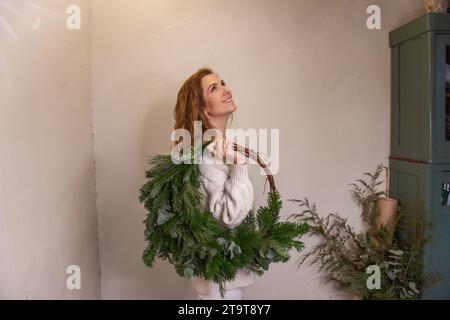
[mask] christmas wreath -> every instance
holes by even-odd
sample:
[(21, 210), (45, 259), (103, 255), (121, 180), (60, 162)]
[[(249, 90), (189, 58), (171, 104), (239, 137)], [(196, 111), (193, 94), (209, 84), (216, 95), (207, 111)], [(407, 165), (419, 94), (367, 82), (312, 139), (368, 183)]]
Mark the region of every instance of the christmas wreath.
[[(181, 154), (174, 162), (171, 155), (157, 155), (150, 157), (149, 163), (152, 167), (144, 173), (148, 180), (140, 189), (139, 200), (148, 211), (145, 222), (145, 239), (149, 243), (143, 254), (143, 262), (151, 269), (157, 258), (166, 259), (174, 266), (178, 275), (188, 278), (196, 276), (218, 283), (222, 298), (225, 291), (224, 282), (234, 280), (238, 269), (250, 270), (260, 277), (272, 262), (287, 262), (290, 258), (290, 251), (293, 247), (300, 252), (305, 245), (300, 240), (301, 236), (308, 232), (308, 225), (302, 222), (279, 222), (279, 212), (282, 206), (281, 197), (274, 184), (273, 178), (259, 156), (249, 149), (244, 148), (245, 155), (253, 158), (266, 170), (271, 189), (267, 197), (267, 205), (258, 208), (256, 217), (252, 209), (241, 224), (232, 229), (225, 226), (215, 219), (210, 212), (199, 209), (203, 196), (199, 190), (200, 184), (200, 173), (198, 157), (202, 155), (209, 142), (204, 142), (198, 146), (190, 147), (188, 152)], [(233, 144), (234, 149), (242, 152), (237, 144)]]

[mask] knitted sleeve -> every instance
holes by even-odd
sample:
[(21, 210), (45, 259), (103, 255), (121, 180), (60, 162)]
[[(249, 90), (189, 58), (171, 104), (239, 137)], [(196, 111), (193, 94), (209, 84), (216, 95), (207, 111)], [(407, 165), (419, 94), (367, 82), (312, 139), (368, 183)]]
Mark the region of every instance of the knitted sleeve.
[(248, 174), (248, 164), (240, 165), (227, 164), (229, 171), (215, 165), (208, 164), (201, 166), (201, 175), (200, 179), (203, 190), (206, 196), (206, 201), (205, 205), (213, 215), (217, 219), (222, 222), (230, 228), (237, 226), (244, 220), (248, 213), (253, 208), (254, 194), (253, 187)]

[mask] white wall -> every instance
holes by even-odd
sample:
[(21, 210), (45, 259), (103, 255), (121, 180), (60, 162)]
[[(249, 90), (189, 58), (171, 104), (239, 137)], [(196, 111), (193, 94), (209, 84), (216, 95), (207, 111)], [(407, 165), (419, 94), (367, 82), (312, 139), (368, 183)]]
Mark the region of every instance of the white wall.
[[(85, 0), (32, 1), (14, 0), (0, 0), (0, 254), (0, 299), (39, 299), (56, 298), (60, 299), (87, 298), (100, 298), (99, 265), (97, 242), (93, 144), (91, 127), (90, 82), (90, 35), (89, 2)], [(66, 28), (66, 9), (69, 4), (78, 4), (83, 11), (81, 30), (71, 31)], [(67, 290), (66, 285), (66, 268), (73, 263), (81, 267), (81, 290)]]
[[(173, 124), (172, 115), (178, 89), (186, 78), (202, 66), (210, 66), (231, 86), (238, 108), (233, 127), (280, 129), (281, 151), (281, 167), (275, 181), (284, 199), (309, 197), (323, 214), (336, 211), (346, 216), (355, 227), (359, 228), (359, 212), (350, 195), (348, 184), (361, 177), (362, 172), (373, 171), (380, 162), (387, 163), (389, 153), (390, 93), (390, 50), (388, 44), (388, 32), (423, 13), (423, 0), (350, 0), (244, 1), (240, 0), (220, 1), (192, 0), (188, 1), (158, 0), (152, 1), (92, 0), (92, 44), (93, 99), (95, 135), (102, 292), (102, 298), (139, 298), (160, 299), (194, 298), (194, 293), (187, 280), (179, 278), (169, 263), (159, 261), (154, 269), (147, 269), (140, 259), (145, 245), (143, 231), (146, 211), (138, 201), (138, 189), (145, 182), (144, 172), (148, 167), (145, 157), (157, 153), (168, 153), (169, 135)], [(338, 299), (343, 297), (324, 284), (312, 268), (296, 269), (297, 254), (288, 264), (272, 265), (269, 272), (244, 291), (248, 299)], [(369, 31), (365, 25), (368, 4), (379, 4), (382, 10), (382, 31)], [(262, 192), (264, 180), (253, 167), (252, 177), (257, 195), (256, 206), (265, 202)], [(297, 210), (285, 200), (284, 217)]]
[[(149, 155), (168, 152), (169, 136), (173, 123), (172, 114), (177, 92), (183, 81), (200, 67), (211, 66), (231, 87), (238, 107), (233, 127), (280, 129), (281, 167), (275, 179), (284, 200), (283, 217), (298, 210), (285, 199), (309, 197), (323, 214), (337, 210), (359, 228), (359, 212), (351, 199), (348, 184), (387, 159), (389, 152), (390, 94), (390, 53), (387, 32), (424, 13), (422, 0), (295, 0), (232, 0), (228, 1), (122, 0), (0, 0), (0, 253), (0, 298), (100, 298), (99, 254), (101, 263), (101, 298), (183, 299), (195, 297), (189, 281), (178, 277), (170, 263), (159, 261), (154, 269), (146, 269), (141, 259), (145, 244), (143, 233), (146, 212), (138, 199)], [(248, 299), (338, 299), (345, 298), (323, 283), (313, 268), (303, 267), (297, 271), (296, 256), (288, 263), (276, 265), (244, 293)], [(382, 31), (370, 31), (365, 28), (366, 9), (369, 4), (379, 4), (382, 9)], [(82, 10), (82, 28), (73, 32), (65, 28), (66, 9), (69, 4), (79, 4)], [(67, 291), (65, 269), (72, 264), (80, 265), (82, 272), (82, 290)], [(264, 179), (253, 166), (251, 176), (254, 183), (257, 207), (265, 202)], [(100, 253), (97, 248), (96, 210), (99, 223)]]

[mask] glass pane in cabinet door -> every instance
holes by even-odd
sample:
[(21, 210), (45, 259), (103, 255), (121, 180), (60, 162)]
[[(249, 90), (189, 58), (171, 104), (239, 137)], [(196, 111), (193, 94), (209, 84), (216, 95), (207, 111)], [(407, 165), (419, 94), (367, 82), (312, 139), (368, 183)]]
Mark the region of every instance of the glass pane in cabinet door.
[(449, 195), (450, 191), (450, 182), (444, 182), (442, 183), (441, 192), (441, 206), (450, 206), (450, 199)]
[(445, 105), (446, 110), (445, 111), (446, 117), (445, 122), (446, 120), (446, 131), (445, 129), (446, 135), (446, 140), (449, 141), (450, 139), (450, 46), (447, 46), (446, 49), (446, 101), (446, 107)]

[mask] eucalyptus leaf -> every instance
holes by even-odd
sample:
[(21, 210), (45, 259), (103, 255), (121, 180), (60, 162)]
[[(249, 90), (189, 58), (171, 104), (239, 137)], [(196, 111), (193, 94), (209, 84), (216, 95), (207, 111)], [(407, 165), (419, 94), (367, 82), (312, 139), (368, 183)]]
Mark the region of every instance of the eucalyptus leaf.
[(235, 243), (232, 241), (230, 241), (230, 242), (227, 249), (229, 252), (233, 252), (234, 251)]
[(272, 259), (276, 256), (274, 251), (271, 249), (270, 248), (266, 254), (266, 256), (268, 259)]
[(193, 277), (194, 273), (193, 269), (187, 267), (187, 268), (184, 269), (184, 275), (186, 278), (190, 278)]
[(420, 292), (417, 288), (415, 283), (411, 282), (409, 282), (409, 288), (417, 294), (420, 294)]
[(404, 254), (405, 253), (401, 250), (390, 250), (387, 252), (394, 254), (392, 255), (400, 256)]
[(403, 293), (403, 295), (407, 298), (411, 298), (412, 297), (403, 286), (401, 289)]
[(387, 274), (387, 275), (391, 281), (394, 281), (395, 277), (396, 278), (395, 274), (391, 271), (389, 271), (385, 273)]
[(265, 253), (264, 253), (263, 249), (261, 249), (259, 250), (259, 254), (261, 257), (265, 257)]
[(217, 242), (223, 246), (223, 245), (227, 243), (227, 240), (225, 238), (221, 237), (219, 237), (218, 239), (217, 237)]
[(168, 211), (169, 207), (167, 206), (158, 210), (157, 225), (161, 225), (174, 216), (174, 214)]

